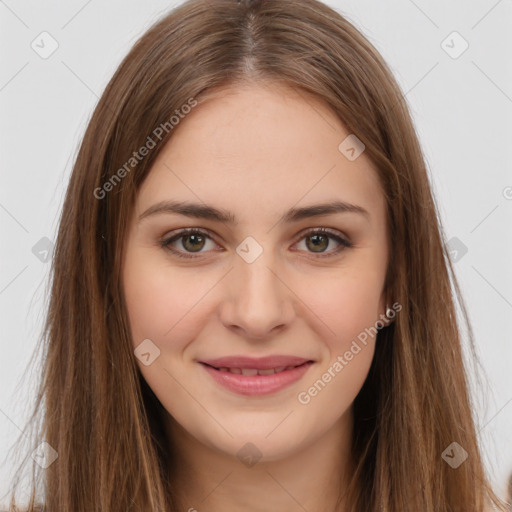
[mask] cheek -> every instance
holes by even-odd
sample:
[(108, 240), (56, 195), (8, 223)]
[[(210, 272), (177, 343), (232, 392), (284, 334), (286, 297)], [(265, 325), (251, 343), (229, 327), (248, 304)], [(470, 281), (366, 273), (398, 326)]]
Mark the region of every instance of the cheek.
[(335, 417), (348, 408), (360, 390), (367, 376), (373, 358), (376, 338), (376, 323), (379, 318), (379, 308), (383, 283), (383, 274), (379, 271), (378, 266), (362, 259), (356, 264), (349, 266), (335, 276), (330, 275), (329, 279), (317, 281), (317, 286), (308, 288), (308, 305), (327, 327), (323, 332), (325, 355), (316, 372), (302, 390), (304, 394), (299, 397), (299, 402), (303, 405), (310, 402), (313, 407), (323, 411), (324, 420), (330, 418), (334, 421)]
[(160, 338), (162, 334), (172, 327), (172, 318), (170, 313), (176, 311), (177, 304), (170, 303), (173, 299), (172, 295), (166, 291), (161, 282), (155, 287), (155, 283), (150, 279), (148, 279), (148, 272), (133, 272), (125, 282), (126, 301), (129, 315), (133, 342), (136, 346), (143, 339), (147, 338), (154, 339)]
[[(172, 269), (160, 258), (155, 258), (154, 252), (140, 247), (127, 252), (123, 274), (124, 291), (132, 338), (132, 344), (135, 350), (145, 340), (149, 339), (159, 350), (158, 356), (148, 365), (137, 359), (137, 364), (145, 381), (169, 412), (176, 413), (186, 407), (187, 397), (180, 392), (181, 388), (175, 381), (185, 382), (187, 375), (180, 374), (182, 363), (182, 353), (190, 339), (194, 338), (196, 329), (200, 329), (197, 315), (200, 310), (198, 301), (205, 293), (198, 279), (178, 268)], [(151, 347), (152, 355), (156, 353), (156, 349)]]
[(124, 291), (130, 324), (133, 345), (137, 346), (142, 340), (148, 338), (154, 341), (159, 346), (164, 333), (171, 329), (176, 321), (174, 317), (179, 314), (180, 300), (179, 295), (157, 265), (152, 260), (149, 252), (142, 249), (127, 250), (127, 255), (123, 272)]
[(159, 347), (161, 354), (160, 364), (164, 361), (171, 366), (176, 366), (176, 362), (182, 358), (183, 353), (192, 340), (196, 339), (213, 313), (209, 294), (220, 279), (217, 273), (190, 269), (170, 265), (166, 260), (152, 250), (137, 248), (127, 255), (123, 277), (125, 296), (129, 319), (133, 346), (137, 347), (143, 340), (150, 339)]
[[(316, 294), (310, 295), (313, 310), (328, 327), (323, 338), (325, 351), (325, 356), (316, 370), (301, 388), (297, 398), (298, 402), (311, 417), (311, 422), (319, 429), (338, 420), (350, 407), (365, 381), (374, 356), (376, 337), (376, 322), (379, 318), (378, 310), (381, 291), (381, 282), (368, 272), (366, 274), (342, 275), (328, 283), (324, 282)], [(360, 275), (366, 275), (362, 280)]]
[(374, 326), (379, 317), (379, 304), (381, 299), (382, 287), (381, 277), (376, 275), (368, 268), (351, 268), (340, 274), (338, 278), (331, 276), (326, 280), (317, 281), (317, 286), (308, 288), (308, 304), (328, 328), (330, 334), (326, 340), (330, 348), (337, 351), (346, 350), (345, 346), (350, 346), (351, 339), (356, 337), (367, 328)]

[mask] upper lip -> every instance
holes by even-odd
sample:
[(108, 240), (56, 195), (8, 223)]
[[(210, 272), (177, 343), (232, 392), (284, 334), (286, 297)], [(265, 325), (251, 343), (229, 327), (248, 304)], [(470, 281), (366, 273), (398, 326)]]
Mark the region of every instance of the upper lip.
[(252, 369), (256, 369), (260, 370), (292, 366), (298, 366), (312, 360), (299, 357), (283, 355), (277, 355), (260, 358), (254, 358), (242, 356), (238, 356), (224, 357), (215, 359), (201, 360), (199, 362), (218, 368), (231, 368)]

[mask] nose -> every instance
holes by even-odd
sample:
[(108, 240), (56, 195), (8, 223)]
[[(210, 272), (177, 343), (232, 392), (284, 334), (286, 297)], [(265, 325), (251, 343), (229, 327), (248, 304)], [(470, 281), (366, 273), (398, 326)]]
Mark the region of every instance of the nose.
[(286, 284), (284, 278), (275, 268), (268, 259), (264, 257), (265, 251), (256, 261), (249, 263), (240, 258), (235, 264), (235, 269), (230, 273), (231, 277), (227, 285), (226, 295), (221, 305), (220, 316), (222, 322), (226, 327), (247, 339), (261, 340), (270, 337), (287, 328), (295, 317), (294, 302), (294, 294)]

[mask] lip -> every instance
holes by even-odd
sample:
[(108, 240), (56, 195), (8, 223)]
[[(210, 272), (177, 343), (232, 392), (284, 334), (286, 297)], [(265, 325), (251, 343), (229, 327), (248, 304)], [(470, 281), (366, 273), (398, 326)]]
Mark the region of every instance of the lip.
[(291, 366), (298, 366), (312, 360), (294, 356), (280, 355), (274, 355), (261, 358), (254, 358), (243, 356), (234, 356), (198, 361), (201, 363), (218, 368), (226, 367), (227, 368), (263, 369), (267, 369)]
[[(281, 390), (291, 385), (301, 379), (308, 370), (314, 363), (312, 360), (302, 360), (303, 363), (290, 370), (286, 370), (270, 375), (253, 375), (249, 376), (218, 370), (200, 361), (201, 366), (208, 372), (215, 382), (233, 392), (243, 395), (250, 396), (267, 395)], [(268, 366), (265, 368), (256, 368), (261, 369), (275, 368), (273, 366)], [(231, 366), (234, 368), (238, 366)]]

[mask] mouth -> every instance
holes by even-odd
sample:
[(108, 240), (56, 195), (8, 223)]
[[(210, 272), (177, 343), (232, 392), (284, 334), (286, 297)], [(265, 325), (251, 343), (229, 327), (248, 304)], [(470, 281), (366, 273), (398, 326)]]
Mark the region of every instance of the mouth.
[[(302, 362), (298, 361), (294, 364), (275, 366), (269, 366), (269, 363), (261, 363), (261, 359), (258, 365), (254, 361), (251, 365), (236, 363), (240, 366), (218, 366), (202, 361), (199, 362), (216, 384), (234, 393), (249, 396), (266, 395), (274, 393), (283, 389), (291, 385), (301, 379), (308, 370), (314, 363), (314, 361), (302, 359)], [(270, 367), (260, 368), (253, 366), (266, 366)]]
[(297, 365), (282, 366), (273, 368), (262, 369), (252, 368), (223, 367), (217, 367), (210, 365), (206, 363), (202, 363), (209, 367), (221, 372), (226, 372), (234, 374), (246, 376), (263, 375), (273, 375), (285, 371), (289, 371), (312, 362), (313, 361), (307, 361), (307, 362)]

